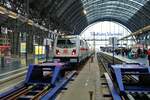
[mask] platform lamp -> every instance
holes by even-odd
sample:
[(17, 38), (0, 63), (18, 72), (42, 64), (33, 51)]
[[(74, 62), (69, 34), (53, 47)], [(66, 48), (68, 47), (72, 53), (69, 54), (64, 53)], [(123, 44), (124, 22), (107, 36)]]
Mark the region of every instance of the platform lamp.
[[(27, 67), (28, 54), (27, 44), (28, 32), (29, 32), (28, 27), (28, 22), (25, 23), (26, 36), (26, 51), (25, 55), (26, 65)], [(27, 15), (26, 16), (27, 20), (29, 16), (29, 0), (26, 0), (26, 7), (25, 5)]]
[(113, 51), (113, 65), (115, 63), (114, 60), (114, 52), (115, 54), (114, 50), (115, 42), (114, 43), (115, 39), (116, 38), (112, 37), (112, 41)]
[[(48, 62), (49, 54), (48, 56), (49, 52), (49, 47), (48, 42), (48, 38), (47, 36), (45, 41), (46, 43), (45, 50), (46, 48), (46, 62)], [(48, 32), (48, 34), (49, 34), (49, 33)]]
[[(112, 41), (113, 51), (113, 64), (115, 64), (114, 58), (115, 52), (115, 37), (112, 37)], [(114, 34), (115, 32), (115, 23), (114, 25)]]
[[(145, 25), (144, 24), (144, 18), (145, 20), (144, 15), (139, 16), (141, 17), (141, 24), (142, 26), (140, 30), (139, 34), (142, 34), (144, 31), (143, 29)], [(143, 47), (144, 47), (143, 38), (142, 40), (141, 38), (140, 43), (142, 46)], [(145, 36), (143, 36), (143, 37), (144, 37)], [(141, 36), (142, 36), (142, 35), (141, 35)]]
[[(112, 39), (112, 43), (113, 51), (113, 64), (115, 64), (115, 57), (114, 59), (115, 55), (115, 39), (116, 39), (113, 35)], [(113, 34), (114, 34), (116, 29), (115, 28), (115, 23), (113, 26), (114, 30), (113, 28)], [(112, 21), (111, 22), (112, 24)]]
[(93, 32), (93, 43), (94, 49), (93, 47), (94, 54), (94, 58), (96, 54), (95, 49), (95, 34), (97, 33)]
[(48, 31), (47, 35), (46, 33), (45, 46), (45, 57), (46, 55), (45, 59), (46, 57), (46, 62), (48, 62), (50, 50), (50, 42), (49, 44), (50, 40), (50, 34), (52, 34)]
[(37, 39), (38, 43), (37, 47), (38, 51), (37, 59), (39, 64), (39, 60), (40, 56), (39, 53), (40, 55), (39, 51), (40, 41), (40, 36), (38, 34)]

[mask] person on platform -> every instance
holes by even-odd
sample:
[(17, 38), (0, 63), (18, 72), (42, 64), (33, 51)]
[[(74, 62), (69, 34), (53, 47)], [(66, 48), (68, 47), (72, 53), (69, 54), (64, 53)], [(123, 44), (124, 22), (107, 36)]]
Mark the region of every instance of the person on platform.
[(149, 65), (150, 67), (150, 47), (147, 52)]
[(141, 56), (141, 52), (142, 52), (140, 48), (138, 48), (137, 51), (138, 58), (139, 57)]

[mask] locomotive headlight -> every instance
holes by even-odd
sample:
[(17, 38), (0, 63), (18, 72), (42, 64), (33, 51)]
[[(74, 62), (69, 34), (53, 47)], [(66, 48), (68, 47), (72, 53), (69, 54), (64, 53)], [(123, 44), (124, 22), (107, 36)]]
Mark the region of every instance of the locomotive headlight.
[(76, 55), (76, 49), (73, 49), (72, 54), (72, 55)]
[(60, 51), (58, 50), (56, 50), (56, 54), (59, 55), (60, 55)]
[(72, 55), (75, 55), (74, 51), (73, 53), (72, 51)]

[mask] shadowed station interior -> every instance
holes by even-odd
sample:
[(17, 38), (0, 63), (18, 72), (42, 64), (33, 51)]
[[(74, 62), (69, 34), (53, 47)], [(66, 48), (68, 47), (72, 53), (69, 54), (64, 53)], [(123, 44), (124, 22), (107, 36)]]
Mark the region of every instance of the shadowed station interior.
[(150, 0), (0, 0), (0, 100), (150, 100)]

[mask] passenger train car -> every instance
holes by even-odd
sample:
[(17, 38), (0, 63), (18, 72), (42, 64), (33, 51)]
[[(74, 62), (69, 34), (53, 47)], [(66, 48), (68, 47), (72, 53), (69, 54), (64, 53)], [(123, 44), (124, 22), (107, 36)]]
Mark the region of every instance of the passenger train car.
[(54, 59), (60, 59), (60, 61), (69, 61), (71, 63), (76, 63), (80, 62), (91, 55), (91, 50), (90, 52), (89, 47), (86, 41), (82, 39), (79, 35), (68, 35), (64, 36), (60, 36), (56, 37), (54, 45)]

